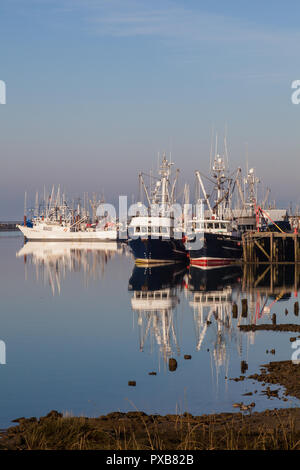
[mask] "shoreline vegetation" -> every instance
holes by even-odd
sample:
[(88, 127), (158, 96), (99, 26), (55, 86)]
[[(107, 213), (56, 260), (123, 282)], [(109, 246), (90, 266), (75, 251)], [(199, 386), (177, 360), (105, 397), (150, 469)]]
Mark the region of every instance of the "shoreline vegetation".
[[(240, 408), (240, 412), (225, 413), (197, 416), (186, 413), (179, 415), (148, 415), (139, 411), (123, 413), (115, 412), (95, 418), (65, 416), (61, 413), (53, 410), (46, 416), (39, 418), (20, 418), (13, 421), (19, 424), (9, 428), (0, 434), (0, 450), (113, 450), (117, 451), (128, 450), (191, 450), (300, 450), (300, 407), (268, 410), (261, 412), (254, 412), (255, 402), (248, 406), (232, 405)], [(270, 396), (278, 396), (275, 390), (273, 395), (269, 385), (282, 385), (285, 390), (284, 395), (300, 398), (300, 365), (288, 360), (261, 365), (261, 373), (238, 378), (233, 380), (256, 380), (266, 386)]]
[(39, 418), (22, 418), (17, 420), (19, 424), (3, 432), (0, 438), (0, 450), (113, 450), (117, 451), (130, 450), (167, 451), (176, 450), (188, 450), (192, 451), (213, 450), (300, 450), (300, 409), (296, 408), (269, 410), (247, 414), (239, 413), (223, 413), (211, 415), (193, 416), (187, 413), (180, 415), (147, 415), (142, 412), (132, 412), (124, 413), (116, 412), (96, 418), (74, 417), (64, 416), (56, 411), (51, 411), (47, 416)]

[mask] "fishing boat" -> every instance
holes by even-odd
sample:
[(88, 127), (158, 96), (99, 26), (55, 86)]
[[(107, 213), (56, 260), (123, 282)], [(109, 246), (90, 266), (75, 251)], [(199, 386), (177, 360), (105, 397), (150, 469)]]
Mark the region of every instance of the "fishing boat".
[(76, 210), (69, 207), (64, 198), (61, 199), (59, 189), (56, 198), (54, 198), (54, 187), (48, 202), (44, 206), (42, 213), (37, 210), (35, 215), (30, 221), (24, 215), (24, 225), (17, 225), (17, 227), (23, 234), (27, 240), (36, 241), (74, 241), (90, 242), (94, 241), (107, 242), (116, 241), (118, 237), (118, 227), (116, 222), (107, 216), (99, 217), (95, 214), (91, 220), (87, 211), (83, 211), (79, 205)]
[[(205, 200), (199, 199), (196, 205), (196, 214), (190, 222), (190, 233), (187, 234), (188, 238), (187, 247), (191, 265), (199, 266), (205, 269), (229, 265), (239, 260), (242, 255), (242, 249), (241, 234), (238, 230), (232, 215), (230, 204), (231, 198), (231, 193), (234, 187), (234, 178), (226, 176), (226, 170), (225, 159), (216, 153), (212, 167), (212, 174), (210, 179), (213, 183), (214, 189), (216, 193), (216, 197), (213, 207), (206, 191), (200, 172), (195, 173)], [(204, 201), (205, 201), (209, 210), (204, 211)]]
[(178, 170), (172, 186), (170, 180), (172, 163), (167, 160), (164, 153), (159, 172), (159, 176), (156, 180), (156, 184), (148, 191), (143, 178), (143, 174), (140, 174), (140, 182), (144, 189), (148, 204), (147, 213), (137, 213), (131, 220), (128, 231), (129, 241), (129, 245), (138, 264), (151, 264), (170, 263), (185, 262), (187, 258), (187, 254), (182, 236), (178, 231), (178, 226), (176, 223), (175, 216), (172, 210), (172, 206), (175, 202), (174, 192), (178, 174)]
[(113, 240), (117, 240), (117, 228), (115, 224), (105, 226), (101, 228), (93, 227), (88, 223), (81, 219), (72, 224), (60, 222), (53, 222), (49, 220), (43, 220), (33, 221), (33, 226), (31, 227), (21, 225), (17, 225), (17, 227), (23, 234), (25, 238), (29, 240), (42, 241), (93, 241), (110, 242)]

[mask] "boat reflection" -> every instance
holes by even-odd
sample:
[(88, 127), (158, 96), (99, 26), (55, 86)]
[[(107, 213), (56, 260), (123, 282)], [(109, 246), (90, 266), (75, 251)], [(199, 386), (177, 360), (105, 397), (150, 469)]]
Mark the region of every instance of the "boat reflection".
[[(228, 366), (228, 348), (230, 344), (237, 341), (238, 332), (236, 328), (236, 322), (232, 316), (232, 307), (234, 302), (236, 302), (239, 295), (242, 275), (242, 270), (240, 266), (234, 266), (210, 269), (209, 270), (198, 267), (191, 266), (186, 280), (191, 299), (188, 303), (192, 309), (196, 335), (196, 350), (200, 351), (204, 343), (205, 336), (209, 335), (209, 340), (211, 352), (214, 360), (217, 373), (221, 366)], [(240, 343), (238, 340), (238, 352), (241, 348)]]
[(123, 253), (126, 247), (116, 242), (28, 242), (17, 252), (16, 256), (24, 259), (25, 269), (25, 279), (28, 275), (27, 270), (27, 264), (35, 265), (35, 280), (50, 284), (53, 295), (61, 292), (61, 282), (66, 276), (67, 272), (83, 272), (85, 281), (92, 279), (96, 280), (103, 276), (106, 264), (116, 255)]
[(243, 269), (243, 275), (242, 288), (247, 294), (250, 306), (249, 311), (249, 324), (255, 324), (264, 317), (265, 320), (271, 319), (271, 310), (278, 302), (290, 302), (294, 299), (297, 300), (300, 281), (300, 267), (296, 264), (258, 264), (256, 265), (245, 265)]
[(174, 354), (180, 355), (180, 349), (178, 341), (176, 308), (180, 301), (179, 294), (179, 290), (182, 285), (184, 275), (186, 271), (186, 266), (178, 264), (172, 265), (159, 266), (142, 268), (142, 267), (135, 266), (131, 277), (129, 281), (128, 289), (133, 292), (131, 303), (132, 310), (137, 313), (137, 322), (139, 330), (140, 351), (144, 351), (148, 340), (152, 351), (154, 340), (158, 346), (160, 353), (165, 363)]

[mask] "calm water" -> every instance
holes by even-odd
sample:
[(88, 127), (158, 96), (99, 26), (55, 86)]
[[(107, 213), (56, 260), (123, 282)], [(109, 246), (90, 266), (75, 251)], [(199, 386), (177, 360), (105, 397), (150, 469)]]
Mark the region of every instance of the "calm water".
[[(187, 411), (195, 414), (231, 411), (233, 402), (257, 403), (255, 410), (296, 405), (298, 401), (294, 399), (284, 402), (275, 398), (269, 399), (261, 395), (261, 385), (250, 380), (235, 382), (228, 379), (241, 375), (241, 361), (247, 361), (249, 367), (246, 375), (257, 372), (260, 365), (270, 361), (291, 359), (292, 350), (289, 338), (296, 333), (268, 332), (244, 333), (239, 331), (238, 324), (257, 323), (271, 323), (271, 314), (276, 313), (278, 323), (299, 323), (299, 318), (293, 314), (297, 294), (294, 290), (294, 268), (290, 267), (274, 275), (272, 289), (270, 272), (254, 273), (254, 279), (237, 269), (204, 272), (198, 269), (187, 270), (182, 266), (134, 269), (134, 262), (126, 247), (78, 244), (28, 243), (23, 247), (23, 237), (16, 232), (0, 234), (0, 267), (1, 315), (0, 338), (6, 344), (6, 364), (0, 364), (0, 427), (9, 426), (12, 419), (22, 416), (41, 416), (54, 409), (79, 415), (96, 416), (118, 410), (125, 411), (137, 409), (150, 413), (164, 414)], [(241, 300), (248, 298), (248, 317), (242, 317)], [(169, 371), (169, 358), (176, 358), (178, 368), (174, 371)], [(232, 318), (232, 302), (238, 304), (238, 318)], [(128, 387), (129, 380), (136, 380), (136, 387)], [(241, 394), (256, 391), (250, 398)], [(258, 283), (260, 289), (254, 286), (255, 280), (262, 276)], [(265, 353), (274, 348), (276, 355)], [(190, 360), (184, 359), (184, 355), (192, 355)], [(157, 376), (149, 375), (154, 370)]]

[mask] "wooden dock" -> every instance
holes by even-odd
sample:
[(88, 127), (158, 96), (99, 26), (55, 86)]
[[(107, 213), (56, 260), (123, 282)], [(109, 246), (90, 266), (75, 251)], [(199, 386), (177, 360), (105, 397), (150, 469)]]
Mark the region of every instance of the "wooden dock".
[(242, 237), (243, 249), (243, 259), (244, 263), (251, 264), (288, 263), (300, 263), (300, 233), (264, 232), (245, 232)]

